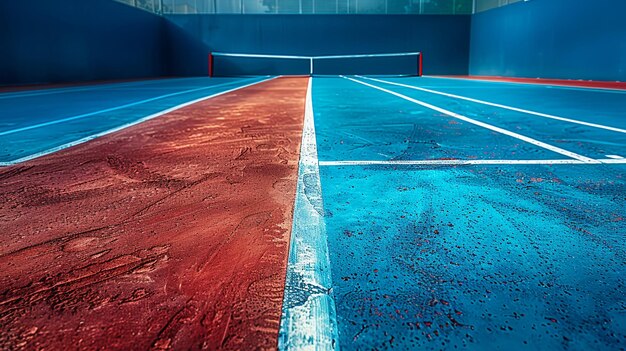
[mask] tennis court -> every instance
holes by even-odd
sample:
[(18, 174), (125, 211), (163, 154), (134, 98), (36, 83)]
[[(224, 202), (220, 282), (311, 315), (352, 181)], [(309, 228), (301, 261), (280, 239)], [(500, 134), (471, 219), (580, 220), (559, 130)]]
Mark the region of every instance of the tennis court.
[[(0, 38), (10, 52), (0, 63), (0, 191), (0, 348), (10, 350), (61, 349), (94, 350), (622, 350), (626, 347), (626, 82), (621, 46), (626, 29), (616, 18), (625, 5), (615, 0), (566, 6), (566, 0), (494, 1), (489, 0), (320, 2), (298, 1), (128, 1), (98, 0), (89, 6), (77, 0), (64, 0), (56, 6), (30, 0), (23, 3), (0, 4), (0, 14), (23, 14), (23, 18), (5, 16), (8, 33)], [(593, 30), (575, 31), (583, 19), (598, 26)], [(587, 50), (594, 51), (598, 63), (590, 65)], [(25, 24), (32, 16), (44, 24)]]

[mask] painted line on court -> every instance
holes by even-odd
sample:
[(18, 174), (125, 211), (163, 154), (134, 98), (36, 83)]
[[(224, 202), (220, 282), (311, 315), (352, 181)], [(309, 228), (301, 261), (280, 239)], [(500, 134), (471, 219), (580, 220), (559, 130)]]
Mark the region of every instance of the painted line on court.
[(71, 121), (85, 118), (100, 114), (119, 110), (166, 98), (199, 91), (222, 87), (251, 80), (256, 78), (249, 78), (241, 80), (204, 87), (182, 91), (159, 96), (152, 98), (139, 101), (105, 109), (64, 118), (50, 121), (28, 126), (0, 132), (0, 136), (12, 134), (25, 131), (53, 125)]
[(547, 118), (588, 126), (603, 129), (622, 133), (626, 133), (626, 129), (623, 129), (609, 126), (572, 119), (553, 115), (519, 108), (472, 98), (467, 97), (443, 92), (420, 87), (399, 83), (379, 79), (360, 76), (357, 77), (382, 83), (398, 86), (430, 93), (463, 100), (495, 107), (509, 110), (526, 114), (534, 115)]
[(98, 133), (52, 148), (27, 156), (11, 161), (0, 162), (0, 167), (10, 166), (34, 159), (72, 147), (86, 142), (127, 128), (141, 123), (161, 116), (193, 104), (197, 103), (222, 95), (227, 94), (232, 92), (277, 78), (278, 77), (271, 77), (266, 79), (241, 86), (184, 103), (148, 116), (139, 119), (129, 123)]
[(606, 93), (611, 93), (626, 94), (626, 90), (622, 89), (614, 88), (590, 87), (570, 85), (549, 83), (551, 84), (536, 82), (518, 82), (514, 81), (494, 80), (485, 79), (469, 78), (454, 77), (434, 76), (422, 76), (426, 78), (449, 80), (476, 81), (488, 83), (494, 83), (516, 85), (527, 85), (537, 87), (554, 88), (568, 90), (573, 90), (594, 91)]
[(325, 228), (323, 203), (319, 170), (312, 100), (312, 84), (313, 78), (309, 78), (306, 102), (296, 196), (295, 202), (284, 298), (279, 336), (279, 350), (339, 350), (335, 305), (331, 288), (332, 284), (326, 232)]
[(608, 164), (626, 164), (626, 159), (622, 158), (623, 159), (607, 159), (601, 160), (603, 163)]
[(150, 79), (125, 82), (110, 82), (96, 83), (85, 85), (70, 87), (46, 88), (8, 92), (0, 92), (0, 99), (6, 99), (28, 97), (44, 95), (48, 95), (89, 91), (101, 89), (112, 89), (132, 87), (139, 87), (148, 86), (160, 83), (180, 81), (192, 81), (199, 78), (169, 78), (167, 79)]
[(511, 131), (469, 118), (459, 114), (407, 96), (378, 86), (361, 81), (349, 77), (341, 76), (344, 78), (380, 91), (382, 91), (408, 101), (449, 116), (502, 134), (515, 138), (562, 155), (588, 163), (599, 163), (601, 162), (566, 150), (540, 141)]
[[(374, 165), (387, 166), (410, 166), (414, 165), (419, 166), (453, 166), (476, 165), (588, 165), (591, 163), (578, 160), (570, 159), (553, 159), (551, 160), (380, 160), (344, 161), (320, 161), (318, 166), (370, 166)], [(599, 159), (600, 163), (615, 164), (626, 164), (626, 159)]]

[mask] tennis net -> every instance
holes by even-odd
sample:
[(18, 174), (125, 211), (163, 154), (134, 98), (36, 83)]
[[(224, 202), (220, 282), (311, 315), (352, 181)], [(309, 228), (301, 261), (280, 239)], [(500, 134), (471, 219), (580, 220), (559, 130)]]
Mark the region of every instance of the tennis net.
[(422, 56), (420, 52), (344, 55), (312, 56), (277, 55), (228, 53), (214, 52), (209, 55), (209, 76), (216, 76), (280, 75), (403, 75), (422, 76)]

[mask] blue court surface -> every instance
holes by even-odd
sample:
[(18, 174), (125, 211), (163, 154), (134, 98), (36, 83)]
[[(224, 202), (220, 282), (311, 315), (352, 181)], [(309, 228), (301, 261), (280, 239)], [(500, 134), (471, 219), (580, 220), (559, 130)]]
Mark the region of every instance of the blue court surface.
[(82, 142), (123, 127), (151, 118), (179, 105), (205, 98), (266, 79), (262, 77), (249, 78), (186, 78), (153, 80), (125, 83), (104, 84), (63, 88), (0, 93), (0, 164), (7, 165), (17, 163)]
[(313, 79), (312, 97), (325, 230), (336, 317), (331, 308), (329, 326), (335, 325), (340, 349), (460, 350), (520, 350), (533, 349), (554, 350), (623, 349), (626, 339), (626, 246), (625, 241), (626, 149), (625, 91), (617, 91), (432, 78), (389, 78), (341, 77)]

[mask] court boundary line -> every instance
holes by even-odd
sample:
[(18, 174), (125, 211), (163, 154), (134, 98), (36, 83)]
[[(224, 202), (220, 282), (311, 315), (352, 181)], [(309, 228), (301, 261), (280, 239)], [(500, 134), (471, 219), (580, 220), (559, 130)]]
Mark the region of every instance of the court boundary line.
[(593, 159), (540, 141), (511, 131), (482, 122), (470, 118), (459, 114), (436, 106), (381, 87), (354, 79), (346, 76), (340, 76), (344, 78), (352, 81), (389, 94), (424, 107), (463, 121), (500, 133), (548, 150), (581, 161), (589, 163), (601, 163), (601, 162)]
[(335, 305), (332, 289), (332, 280), (325, 222), (317, 149), (312, 98), (312, 78), (310, 76), (307, 89), (296, 194), (295, 198), (285, 287), (278, 342), (278, 350), (339, 350), (339, 345)]
[[(558, 159), (536, 160), (507, 160), (503, 159), (485, 160), (466, 160), (453, 160), (357, 160), (335, 161), (319, 161), (319, 167), (340, 166), (460, 166), (483, 165), (590, 165), (590, 163), (573, 159)], [(597, 159), (602, 164), (626, 164), (626, 159)]]
[(157, 83), (169, 81), (186, 80), (192, 80), (200, 78), (208, 78), (206, 77), (181, 77), (177, 78), (142, 79), (133, 81), (121, 82), (114, 82), (94, 83), (71, 87), (44, 88), (38, 89), (7, 92), (0, 92), (0, 99), (22, 98), (35, 96), (60, 94), (96, 90), (102, 88), (109, 89), (125, 88), (137, 86), (137, 87), (148, 86), (152, 83)]
[(255, 85), (272, 80), (279, 77), (270, 77), (263, 80), (255, 82), (217, 93), (190, 101), (167, 109), (122, 125), (105, 131), (90, 135), (74, 141), (61, 145), (33, 154), (9, 161), (0, 162), (0, 167), (6, 167), (11, 166), (28, 161), (57, 152), (98, 138), (133, 126), (161, 116), (188, 106), (194, 104), (222, 95)]
[(487, 101), (439, 91), (426, 88), (379, 79), (362, 76), (357, 76), (357, 77), (382, 83), (403, 87), (410, 89), (417, 90), (448, 97), (472, 102), (509, 110), (521, 113), (528, 114), (551, 119), (602, 129), (622, 133), (626, 133), (626, 129), (608, 126), (600, 124), (582, 121), (540, 112), (519, 108), (502, 104), (494, 103)]
[(424, 77), (428, 78), (448, 80), (478, 81), (491, 83), (512, 84), (527, 85), (539, 87), (554, 88), (560, 89), (583, 90), (594, 90), (599, 92), (614, 93), (620, 93), (625, 94), (626, 90), (624, 89), (611, 88), (593, 87), (577, 86), (573, 85), (551, 84), (528, 82), (500, 81), (484, 79), (465, 78), (459, 77), (453, 77), (437, 76), (429, 75)]
[(101, 114), (106, 113), (144, 104), (146, 103), (184, 94), (226, 86), (251, 80), (257, 78), (247, 78), (245, 79), (237, 80), (232, 82), (224, 83), (210, 86), (191, 89), (158, 96), (151, 98), (138, 101), (100, 110), (81, 114), (69, 117), (62, 118), (23, 127), (2, 131), (0, 131), (0, 136), (9, 135), (26, 131), (63, 123), (86, 118)]

